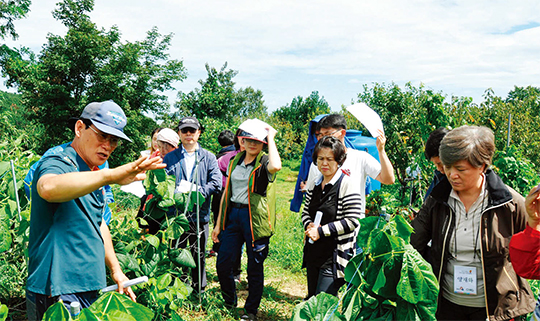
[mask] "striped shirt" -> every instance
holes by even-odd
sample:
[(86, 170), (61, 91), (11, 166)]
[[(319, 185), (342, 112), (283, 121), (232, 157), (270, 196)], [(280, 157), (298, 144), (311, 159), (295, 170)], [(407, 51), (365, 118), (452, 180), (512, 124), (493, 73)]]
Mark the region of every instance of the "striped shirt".
[[(320, 226), (318, 230), (321, 238), (326, 237), (334, 237), (337, 245), (337, 278), (343, 278), (345, 268), (349, 260), (354, 256), (356, 244), (355, 235), (355, 230), (359, 225), (359, 220), (361, 217), (361, 210), (362, 206), (360, 190), (357, 182), (353, 182), (349, 176), (338, 170), (332, 179), (328, 184), (334, 184), (343, 176), (339, 190), (337, 203), (336, 220), (324, 225)], [(308, 210), (313, 191), (313, 189), (306, 192), (306, 200), (302, 214), (302, 222), (305, 230), (312, 220)], [(322, 179), (320, 179), (316, 186), (321, 185)]]

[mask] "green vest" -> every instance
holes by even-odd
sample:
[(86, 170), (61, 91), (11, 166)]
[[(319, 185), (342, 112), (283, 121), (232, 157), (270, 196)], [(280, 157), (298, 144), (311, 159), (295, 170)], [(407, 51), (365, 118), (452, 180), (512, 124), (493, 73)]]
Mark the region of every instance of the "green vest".
[[(268, 181), (268, 174), (263, 169), (261, 165), (268, 162), (268, 156), (262, 152), (256, 158), (254, 167), (249, 177), (248, 184), (248, 192), (250, 223), (253, 242), (263, 238), (272, 236), (275, 230), (276, 212), (275, 183), (276, 174), (272, 174), (272, 179)], [(221, 205), (221, 222), (220, 231), (224, 230), (228, 219), (228, 214), (230, 211), (230, 199), (232, 192), (231, 182), (230, 178), (239, 161), (244, 159), (245, 152), (241, 152), (235, 156), (229, 164), (227, 181), (224, 192), (225, 196)]]

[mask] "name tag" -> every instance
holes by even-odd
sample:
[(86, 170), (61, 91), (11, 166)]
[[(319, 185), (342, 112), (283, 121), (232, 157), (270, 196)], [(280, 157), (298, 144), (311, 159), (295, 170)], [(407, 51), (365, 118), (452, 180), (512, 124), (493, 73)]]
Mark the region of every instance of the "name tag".
[(476, 267), (460, 266), (455, 265), (454, 268), (454, 293), (460, 294), (473, 295), (477, 295), (477, 278)]

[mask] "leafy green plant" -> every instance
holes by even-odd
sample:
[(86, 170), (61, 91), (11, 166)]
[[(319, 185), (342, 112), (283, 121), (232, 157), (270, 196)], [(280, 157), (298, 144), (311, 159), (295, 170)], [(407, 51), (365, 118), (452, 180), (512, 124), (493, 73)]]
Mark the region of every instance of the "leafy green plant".
[(0, 303), (0, 321), (5, 321), (7, 319), (8, 315), (8, 307), (5, 305)]
[(327, 294), (322, 293), (301, 304), (295, 311), (291, 320), (312, 320), (322, 318), (332, 320), (435, 320), (436, 303), (438, 294), (438, 283), (429, 265), (413, 247), (409, 244), (412, 228), (401, 215), (395, 215), (387, 222), (380, 217), (368, 217), (361, 220), (361, 226), (357, 241), (363, 252), (350, 259), (345, 271), (345, 280), (349, 283), (346, 292), (342, 299), (341, 311), (337, 309), (341, 301), (331, 299)]
[(169, 272), (156, 278), (149, 279), (149, 282), (143, 286), (145, 290), (139, 297), (139, 300), (145, 302), (147, 306), (151, 308), (160, 318), (169, 315), (175, 316), (174, 310), (175, 311), (179, 309), (192, 292), (192, 288), (188, 285), (180, 281), (180, 278), (174, 278)]
[[(84, 321), (95, 321), (99, 320), (118, 321), (149, 321), (153, 319), (154, 313), (146, 307), (132, 301), (124, 295), (114, 292), (108, 292), (99, 297), (98, 300), (86, 309), (83, 309), (77, 319)], [(50, 321), (73, 320), (64, 304), (60, 301), (49, 307), (42, 320)]]
[[(192, 291), (191, 287), (180, 281), (183, 274), (180, 269), (185, 267), (194, 268), (195, 262), (189, 249), (176, 248), (172, 243), (182, 235), (189, 226), (184, 209), (193, 210), (198, 198), (201, 204), (204, 200), (199, 192), (185, 193), (175, 193), (175, 177), (166, 175), (164, 169), (149, 171), (147, 178), (144, 183), (147, 193), (152, 196), (145, 206), (145, 215), (150, 219), (163, 220), (162, 228), (155, 235), (149, 234), (141, 235), (137, 222), (127, 215), (123, 219), (113, 219), (111, 223), (111, 229), (117, 257), (124, 272), (130, 278), (146, 275), (150, 278), (148, 283), (143, 286), (145, 290), (139, 294), (138, 301), (147, 305), (161, 318), (174, 317), (175, 312)], [(178, 210), (178, 215), (174, 217), (167, 217), (167, 211), (170, 206), (175, 206)]]
[[(30, 207), (24, 191), (24, 179), (31, 164), (40, 158), (31, 151), (26, 151), (21, 148), (24, 136), (20, 137), (14, 140), (6, 140), (0, 144), (0, 301), (10, 307), (10, 316), (18, 318), (22, 311), (14, 307), (22, 305), (24, 301), (27, 272), (27, 246), (29, 229)], [(5, 312), (7, 316), (7, 309), (0, 308), (0, 316)], [(15, 177), (11, 168), (11, 160), (13, 162)], [(17, 204), (16, 196), (18, 196), (19, 204)], [(16, 189), (13, 183), (16, 179)]]
[(321, 321), (327, 321), (345, 320), (343, 316), (335, 311), (338, 304), (338, 298), (332, 295), (322, 292), (322, 293), (309, 299), (299, 304), (295, 307), (291, 321), (300, 321), (304, 320)]
[(538, 183), (539, 179), (538, 174), (536, 171), (533, 163), (523, 156), (522, 152), (515, 146), (512, 145), (502, 151), (498, 152), (495, 158), (494, 164), (496, 168), (495, 169), (505, 184), (509, 185), (522, 195), (527, 195), (532, 187)]

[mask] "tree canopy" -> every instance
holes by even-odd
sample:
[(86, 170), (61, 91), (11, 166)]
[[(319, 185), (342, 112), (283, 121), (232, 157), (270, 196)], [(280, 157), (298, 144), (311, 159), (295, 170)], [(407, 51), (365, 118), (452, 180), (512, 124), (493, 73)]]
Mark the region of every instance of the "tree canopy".
[(65, 124), (69, 118), (79, 116), (83, 108), (90, 102), (112, 99), (122, 107), (128, 117), (127, 135), (133, 139), (135, 143), (122, 145), (111, 159), (112, 163), (119, 164), (116, 160), (131, 156), (137, 151), (146, 148), (143, 136), (149, 134), (155, 125), (154, 121), (143, 114), (148, 113), (159, 113), (168, 111), (169, 105), (165, 91), (173, 89), (172, 82), (185, 80), (186, 74), (182, 61), (170, 58), (168, 52), (172, 35), (161, 35), (156, 28), (151, 29), (144, 40), (132, 42), (121, 42), (121, 33), (115, 25), (109, 30), (99, 29), (87, 14), (93, 10), (94, 0), (64, 0), (58, 4), (52, 15), (69, 29), (65, 35), (49, 35), (38, 56), (26, 49), (14, 49), (0, 51), (0, 64), (3, 76), (7, 77), (7, 84), (16, 87), (22, 96), (22, 103), (31, 110), (30, 119), (48, 135), (39, 135), (38, 152), (43, 153), (46, 149), (71, 139), (70, 130), (58, 124)]
[(3, 39), (7, 36), (10, 36), (14, 40), (18, 38), (18, 35), (15, 30), (14, 21), (18, 19), (24, 18), (29, 11), (31, 2), (31, 0), (4, 0), (0, 2), (0, 38)]
[(200, 119), (207, 117), (222, 120), (229, 121), (237, 117), (244, 117), (256, 115), (266, 115), (267, 111), (264, 104), (262, 92), (249, 87), (245, 88), (235, 89), (235, 83), (233, 79), (239, 72), (231, 69), (227, 70), (227, 61), (219, 70), (206, 64), (207, 78), (198, 81), (201, 88), (196, 88), (192, 91), (186, 94), (181, 92), (175, 105), (179, 112), (173, 116), (178, 119), (184, 116), (194, 116)]

